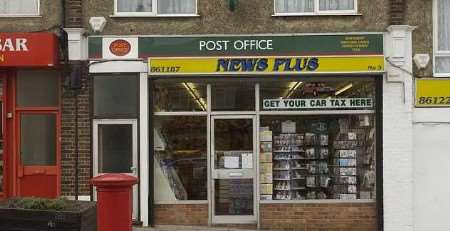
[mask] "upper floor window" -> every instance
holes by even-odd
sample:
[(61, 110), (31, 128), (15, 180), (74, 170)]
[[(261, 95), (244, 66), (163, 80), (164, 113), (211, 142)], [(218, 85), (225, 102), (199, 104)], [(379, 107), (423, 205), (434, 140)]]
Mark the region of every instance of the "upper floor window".
[(434, 9), (435, 9), (434, 32), (434, 39), (435, 37), (434, 46), (434, 72), (436, 76), (450, 76), (450, 14), (448, 13), (450, 10), (450, 0), (435, 0), (435, 4)]
[(173, 15), (175, 16), (192, 15), (196, 14), (197, 8), (197, 0), (115, 0), (115, 14), (118, 15), (141, 16), (169, 16)]
[(34, 16), (39, 15), (39, 0), (0, 0), (0, 16)]
[(327, 15), (334, 14), (355, 14), (357, 7), (357, 0), (275, 0), (274, 6), (275, 10), (275, 15), (318, 15), (323, 14)]

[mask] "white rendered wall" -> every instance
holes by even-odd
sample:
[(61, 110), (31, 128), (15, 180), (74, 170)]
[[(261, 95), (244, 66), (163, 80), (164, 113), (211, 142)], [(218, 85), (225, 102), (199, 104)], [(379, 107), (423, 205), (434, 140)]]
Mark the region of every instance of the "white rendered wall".
[(386, 63), (387, 74), (383, 81), (383, 185), (384, 231), (409, 231), (413, 230), (413, 193), (412, 176), (413, 162), (412, 154), (413, 138), (412, 113), (413, 109), (412, 92), (412, 76), (410, 72), (412, 71), (412, 46), (411, 33), (413, 28), (399, 25), (389, 27), (385, 37), (385, 56), (392, 64)]
[(450, 230), (450, 221), (449, 217), (450, 201), (450, 123), (450, 109), (415, 109), (414, 120), (414, 231), (441, 231)]

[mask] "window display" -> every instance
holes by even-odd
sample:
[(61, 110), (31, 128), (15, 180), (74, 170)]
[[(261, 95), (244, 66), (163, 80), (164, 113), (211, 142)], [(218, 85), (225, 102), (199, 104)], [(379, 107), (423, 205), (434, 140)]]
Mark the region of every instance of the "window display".
[(370, 115), (334, 115), (330, 116), (261, 116), (260, 145), (260, 167), (261, 199), (266, 200), (297, 200), (320, 199), (341, 199), (345, 200), (360, 199), (375, 199), (375, 156), (374, 117)]
[(159, 116), (155, 118), (154, 144), (155, 154), (155, 183), (154, 188), (156, 201), (183, 200), (207, 200), (207, 160), (206, 117), (202, 116)]
[(164, 112), (197, 111), (207, 111), (206, 92), (206, 84), (202, 83), (192, 82), (168, 81), (160, 81), (155, 82), (154, 89), (154, 108), (155, 112)]

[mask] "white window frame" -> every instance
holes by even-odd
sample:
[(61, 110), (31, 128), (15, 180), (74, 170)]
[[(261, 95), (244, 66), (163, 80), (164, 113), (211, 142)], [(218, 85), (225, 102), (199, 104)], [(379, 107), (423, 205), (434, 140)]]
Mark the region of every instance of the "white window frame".
[(194, 13), (184, 14), (186, 13), (178, 14), (158, 14), (157, 9), (157, 1), (159, 0), (152, 0), (152, 11), (150, 12), (118, 12), (117, 5), (117, 0), (114, 0), (114, 15), (110, 16), (112, 17), (189, 17), (198, 16), (198, 0), (195, 0), (195, 11)]
[(354, 2), (354, 9), (352, 10), (328, 10), (324, 11), (319, 9), (319, 0), (314, 0), (314, 11), (312, 12), (297, 12), (293, 13), (293, 12), (289, 13), (277, 12), (276, 9), (276, 5), (275, 1), (279, 1), (278, 0), (274, 0), (274, 5), (273, 3), (274, 11), (274, 15), (272, 16), (304, 16), (325, 15), (357, 15), (358, 13), (358, 0), (353, 0)]
[(7, 14), (0, 13), (0, 18), (3, 17), (39, 17), (40, 15), (40, 0), (36, 0), (38, 5), (37, 6), (37, 12), (28, 14), (21, 14), (13, 13), (15, 14), (9, 13), (5, 13)]
[(439, 31), (438, 24), (438, 1), (441, 1), (439, 0), (433, 0), (433, 76), (436, 77), (450, 77), (450, 73), (437, 72), (436, 65), (436, 57), (450, 57), (450, 50), (444, 51), (439, 51), (438, 48), (438, 29)]

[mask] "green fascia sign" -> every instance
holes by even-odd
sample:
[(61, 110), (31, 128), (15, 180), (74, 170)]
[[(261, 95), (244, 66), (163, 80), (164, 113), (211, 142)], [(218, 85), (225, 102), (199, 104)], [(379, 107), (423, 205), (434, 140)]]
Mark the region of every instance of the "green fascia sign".
[[(288, 56), (311, 55), (328, 55), (332, 56), (353, 55), (383, 55), (383, 33), (373, 34), (343, 34), (331, 35), (327, 34), (321, 35), (273, 35), (268, 36), (264, 35), (213, 36), (144, 37), (144, 36), (139, 37), (139, 58), (158, 57), (193, 57), (216, 56), (277, 56), (284, 55)], [(102, 48), (102, 37), (89, 37), (89, 58), (101, 58)]]

